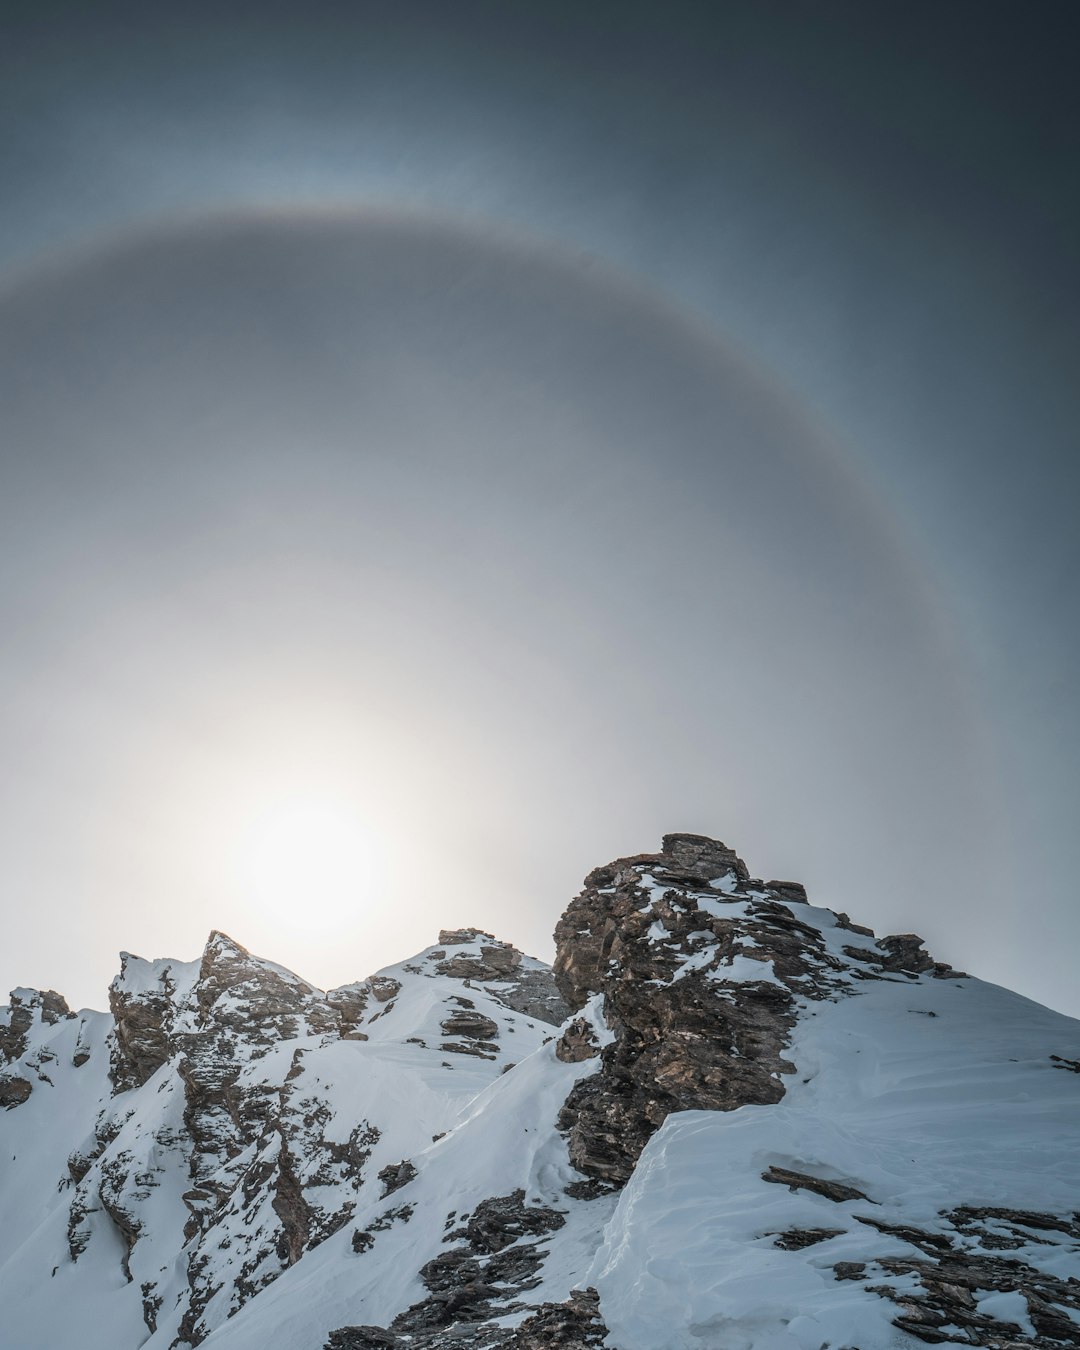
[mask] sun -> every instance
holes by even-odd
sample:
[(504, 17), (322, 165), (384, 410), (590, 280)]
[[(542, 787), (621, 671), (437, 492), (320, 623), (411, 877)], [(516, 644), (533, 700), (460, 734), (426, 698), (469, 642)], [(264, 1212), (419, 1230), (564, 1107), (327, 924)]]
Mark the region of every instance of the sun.
[(275, 803), (255, 817), (241, 838), (241, 859), (250, 902), (265, 919), (282, 928), (326, 933), (345, 928), (376, 899), (380, 880), (377, 847), (357, 813), (341, 802), (315, 798), (293, 798)]

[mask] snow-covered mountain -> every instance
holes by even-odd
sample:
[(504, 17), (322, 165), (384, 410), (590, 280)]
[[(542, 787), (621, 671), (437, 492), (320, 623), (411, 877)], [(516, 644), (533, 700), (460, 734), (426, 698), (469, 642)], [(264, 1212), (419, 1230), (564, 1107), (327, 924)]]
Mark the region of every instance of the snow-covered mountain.
[(932, 1343), (996, 1348), (1080, 1346), (1080, 1023), (934, 962), (912, 935), (879, 939), (841, 914), (812, 906), (797, 883), (757, 881), (725, 845), (696, 835), (667, 835), (661, 853), (626, 858), (594, 871), (557, 926), (554, 971), (479, 930), (454, 930), (411, 960), (325, 994), (217, 932), (195, 963), (123, 956), (107, 1013), (71, 1013), (57, 993), (18, 989), (0, 1022), (0, 1344), (7, 1350), (131, 1350), (205, 1345), (211, 1350), (458, 1350), (611, 1347), (615, 1350), (870, 1350)]

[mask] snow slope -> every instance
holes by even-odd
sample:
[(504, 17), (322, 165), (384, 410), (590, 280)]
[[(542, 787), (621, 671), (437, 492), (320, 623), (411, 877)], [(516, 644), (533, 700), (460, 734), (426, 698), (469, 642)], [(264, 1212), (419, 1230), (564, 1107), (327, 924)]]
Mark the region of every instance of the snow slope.
[[(876, 1350), (913, 1343), (892, 1325), (898, 1307), (864, 1286), (916, 1287), (911, 1278), (882, 1269), (879, 1258), (923, 1256), (921, 1249), (879, 1225), (949, 1236), (971, 1251), (1001, 1252), (946, 1217), (959, 1206), (1031, 1211), (1060, 1216), (1074, 1232), (1018, 1227), (1022, 1240), (1007, 1255), (1062, 1278), (1080, 1278), (1080, 1243), (1074, 1222), (1080, 1207), (1080, 1079), (1049, 1056), (1076, 1057), (1080, 1048), (1080, 1025), (1003, 989), (972, 979), (868, 984), (856, 997), (803, 1008), (790, 1054), (797, 1071), (782, 1102), (769, 1106), (747, 1106), (729, 1114), (690, 1112), (671, 1115), (646, 1148), (585, 1280), (596, 1285), (614, 1343), (624, 1350), (697, 1350), (712, 1345), (730, 1350), (819, 1350), (823, 1346)], [(867, 1197), (842, 1201), (762, 1179), (770, 1167), (840, 1182)], [(795, 1251), (776, 1245), (776, 1233), (834, 1229), (836, 1234)], [(1000, 1305), (1010, 1320), (1033, 1333), (1022, 1298)], [(862, 1279), (836, 1280), (835, 1268), (841, 1262), (866, 1264)], [(990, 1220), (990, 1236), (1010, 1235), (1010, 1226)]]
[[(933, 962), (913, 936), (882, 939), (807, 900), (795, 883), (757, 881), (725, 846), (694, 836), (667, 836), (663, 851), (597, 868), (560, 925), (556, 976), (574, 1011), (568, 1018), (545, 966), (472, 929), (443, 934), (439, 945), (356, 984), (325, 993), (215, 933), (198, 963), (125, 959), (106, 1013), (69, 1014), (58, 996), (18, 990), (0, 1023), (0, 1304), (3, 1350), (158, 1350), (202, 1344), (217, 1350), (362, 1350), (376, 1346), (472, 1350), (609, 1347), (613, 1350), (894, 1350), (943, 1343), (1003, 1350), (1080, 1344), (1080, 1023)], [(597, 1290), (600, 1320), (579, 1319), (557, 1339), (536, 1310), (574, 1309), (573, 1290)]]
[[(15, 1350), (110, 1350), (202, 1339), (329, 1233), (380, 1205), (380, 1170), (424, 1149), (515, 1059), (528, 1056), (554, 1033), (548, 1022), (505, 1006), (520, 982), (528, 986), (542, 966), (518, 955), (518, 971), (483, 984), (438, 972), (450, 951), (459, 962), (480, 961), (482, 950), (514, 951), (474, 933), (325, 997), (280, 966), (254, 958), (222, 935), (213, 935), (201, 963), (147, 962), (127, 955), (111, 996), (120, 1018), (92, 1012), (33, 1024), (25, 1051), (4, 1070), (3, 1078), (32, 1078), (30, 1097), (0, 1117), (0, 1211), (5, 1215), (0, 1267), (5, 1346)], [(143, 1082), (115, 1093), (108, 1073), (126, 1082), (140, 1073), (125, 1060), (118, 1033), (150, 1007), (149, 1025), (138, 1025), (128, 1038), (152, 1060), (156, 1051), (166, 1056)], [(347, 1005), (344, 1022), (334, 1023), (334, 999)], [(452, 1037), (442, 1023), (456, 1016)]]

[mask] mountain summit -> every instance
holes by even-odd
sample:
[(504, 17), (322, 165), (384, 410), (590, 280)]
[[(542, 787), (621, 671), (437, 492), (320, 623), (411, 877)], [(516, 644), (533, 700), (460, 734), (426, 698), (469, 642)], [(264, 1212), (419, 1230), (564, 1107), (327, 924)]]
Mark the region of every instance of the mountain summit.
[(146, 960), (124, 953), (106, 1013), (72, 1011), (55, 991), (15, 990), (0, 1021), (0, 1343), (12, 1350), (387, 1350), (585, 1350), (883, 1350), (942, 1343), (1001, 1349), (1080, 1345), (1080, 1023), (934, 961), (914, 934), (879, 938), (844, 915), (812, 905), (798, 882), (756, 880), (733, 850), (702, 835), (668, 834), (660, 850), (597, 867), (558, 923), (552, 970), (479, 929), (449, 930), (416, 957), (337, 990), (322, 991), (215, 931), (198, 961)]

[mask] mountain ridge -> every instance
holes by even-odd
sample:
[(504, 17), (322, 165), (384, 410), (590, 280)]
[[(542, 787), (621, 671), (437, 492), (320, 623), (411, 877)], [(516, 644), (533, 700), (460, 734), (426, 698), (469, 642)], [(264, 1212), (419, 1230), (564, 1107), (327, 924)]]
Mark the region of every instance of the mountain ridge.
[[(657, 854), (637, 854), (593, 870), (558, 923), (553, 970), (479, 929), (447, 930), (417, 957), (325, 992), (215, 930), (195, 963), (122, 956), (107, 1013), (72, 1013), (57, 993), (17, 990), (0, 1020), (0, 1141), (11, 1141), (0, 1170), (9, 1241), (0, 1241), (0, 1327), (17, 1350), (118, 1350), (206, 1345), (223, 1350), (366, 1350), (370, 1347), (611, 1347), (615, 1350), (840, 1350), (945, 1343), (992, 1347), (1080, 1345), (1080, 1187), (1060, 1172), (1079, 1140), (1080, 1024), (935, 962), (914, 934), (878, 938), (846, 916), (812, 906), (798, 882), (756, 880), (733, 850), (702, 835), (670, 834)], [(89, 1314), (108, 1320), (104, 1341), (86, 1332)]]

